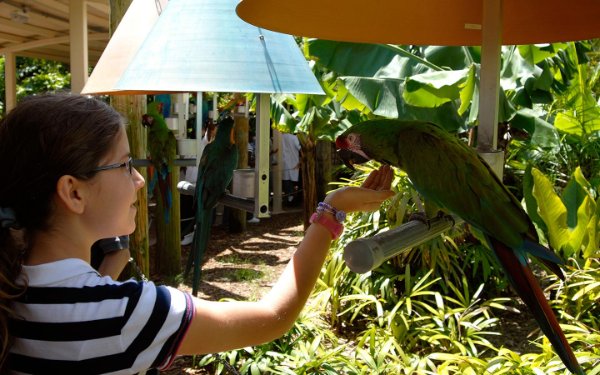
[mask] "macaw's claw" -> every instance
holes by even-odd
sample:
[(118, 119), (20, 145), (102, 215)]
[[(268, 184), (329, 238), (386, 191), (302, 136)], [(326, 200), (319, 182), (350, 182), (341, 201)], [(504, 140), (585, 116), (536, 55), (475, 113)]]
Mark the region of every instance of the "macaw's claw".
[(427, 225), (428, 229), (431, 229), (431, 221), (427, 216), (425, 212), (420, 211), (410, 214), (408, 221), (415, 221), (413, 220), (419, 221), (424, 224)]
[(456, 224), (456, 222), (453, 216), (441, 210), (439, 210), (436, 215), (436, 218), (448, 220), (452, 222), (452, 226), (453, 228)]

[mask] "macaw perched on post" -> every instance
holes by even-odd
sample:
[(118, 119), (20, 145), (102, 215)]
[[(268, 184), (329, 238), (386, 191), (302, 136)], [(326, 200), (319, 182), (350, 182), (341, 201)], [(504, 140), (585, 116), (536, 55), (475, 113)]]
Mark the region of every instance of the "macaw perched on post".
[(194, 270), (192, 289), (193, 296), (197, 294), (203, 255), (206, 249), (210, 234), (212, 223), (212, 212), (218, 201), (224, 194), (233, 177), (233, 172), (238, 163), (238, 151), (235, 145), (234, 128), (234, 120), (230, 117), (226, 117), (218, 123), (215, 139), (204, 148), (198, 167), (195, 195), (196, 212), (195, 217), (195, 229), (191, 252), (186, 267), (185, 274), (187, 275), (193, 264)]
[(154, 101), (147, 105), (147, 113), (142, 116), (142, 124), (149, 128), (148, 137), (148, 147), (150, 154), (150, 159), (154, 169), (154, 173), (148, 187), (149, 191), (154, 191), (157, 182), (165, 214), (165, 221), (168, 223), (170, 219), (169, 211), (172, 205), (171, 176), (171, 166), (176, 153), (176, 139), (173, 133), (168, 127), (162, 113), (162, 107), (163, 103)]
[(541, 328), (568, 369), (575, 374), (584, 374), (573, 353), (558, 322), (529, 266), (529, 255), (535, 256), (563, 280), (564, 276), (558, 265), (564, 263), (553, 251), (539, 244), (538, 237), (532, 222), (518, 201), (508, 190), (476, 151), (438, 126), (425, 122), (386, 119), (365, 121), (351, 127), (336, 139), (336, 145), (342, 158), (349, 167), (354, 163), (360, 164), (371, 159), (400, 168), (405, 171), (415, 188), (426, 200), (461, 217), (464, 221), (482, 232), (503, 268), (513, 287), (532, 312)]

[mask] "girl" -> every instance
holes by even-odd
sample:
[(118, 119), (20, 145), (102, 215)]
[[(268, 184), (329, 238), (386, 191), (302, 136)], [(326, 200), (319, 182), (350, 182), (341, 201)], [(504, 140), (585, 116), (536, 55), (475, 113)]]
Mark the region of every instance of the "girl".
[(373, 172), (361, 188), (343, 188), (330, 193), (319, 207), (302, 241), (282, 275), (269, 293), (258, 302), (216, 302), (199, 299), (174, 288), (130, 280), (122, 283), (99, 275), (90, 265), (90, 247), (98, 239), (129, 234), (135, 230), (136, 200), (137, 192), (145, 183), (141, 175), (132, 167), (129, 147), (122, 117), (109, 106), (98, 100), (77, 95), (41, 95), (24, 100), (0, 122), (0, 170), (3, 174), (0, 192), (0, 327), (2, 331), (1, 359), (4, 369), (16, 373), (96, 373), (131, 374), (151, 368), (166, 369), (177, 355), (217, 352), (263, 343), (279, 337), (291, 327), (312, 290), (332, 240), (343, 227), (334, 217), (343, 218), (343, 212), (374, 210), (393, 194), (390, 190), (392, 175), (388, 166)]

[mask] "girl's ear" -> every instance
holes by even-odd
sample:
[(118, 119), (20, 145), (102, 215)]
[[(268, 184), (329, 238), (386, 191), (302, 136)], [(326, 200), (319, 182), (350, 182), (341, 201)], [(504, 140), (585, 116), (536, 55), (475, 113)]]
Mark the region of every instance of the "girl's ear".
[(82, 181), (70, 175), (64, 175), (59, 178), (56, 187), (56, 191), (59, 201), (63, 204), (65, 208), (74, 213), (81, 214), (85, 211), (85, 207), (87, 194), (87, 185)]

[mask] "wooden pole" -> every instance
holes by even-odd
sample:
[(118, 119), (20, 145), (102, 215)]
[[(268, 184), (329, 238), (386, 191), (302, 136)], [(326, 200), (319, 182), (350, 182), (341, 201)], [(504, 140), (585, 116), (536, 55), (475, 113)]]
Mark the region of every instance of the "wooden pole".
[[(141, 123), (141, 116), (146, 110), (146, 95), (124, 95), (122, 96), (111, 96), (111, 105), (124, 116), (128, 124), (127, 129), (131, 152), (133, 159), (146, 159), (146, 132)], [(148, 226), (148, 194), (146, 186), (138, 191), (137, 201), (136, 230), (130, 236), (130, 248), (131, 256), (146, 276), (150, 274)], [(110, 2), (110, 18), (111, 36), (116, 29), (118, 24), (124, 15), (132, 0), (115, 0)], [(147, 182), (147, 168), (135, 167)], [(135, 271), (130, 268), (129, 274), (134, 277), (139, 278)]]
[(5, 110), (5, 115), (16, 106), (16, 76), (17, 78), (16, 60), (15, 56), (13, 52), (5, 52), (5, 64), (4, 68), (5, 80), (5, 105), (4, 112)]
[(71, 0), (69, 3), (69, 20), (70, 52), (71, 89), (72, 93), (81, 93), (88, 77), (88, 41), (87, 18), (87, 0)]
[[(180, 177), (179, 167), (170, 164), (169, 181), (170, 183), (167, 189), (170, 191), (171, 199), (171, 207), (166, 207), (166, 202), (163, 202), (162, 195), (168, 192), (161, 192), (155, 195), (157, 205), (154, 219), (157, 239), (155, 259), (155, 269), (158, 274), (170, 277), (174, 277), (181, 272), (181, 230), (180, 197), (177, 187)], [(185, 111), (179, 94), (172, 94), (171, 99), (172, 107), (170, 111), (171, 117), (175, 117), (175, 103), (179, 103), (177, 107), (180, 111)], [(170, 154), (170, 158), (174, 160), (177, 152), (175, 143), (172, 149), (168, 150)], [(179, 121), (184, 121), (183, 117), (188, 117), (182, 113), (182, 115)], [(157, 183), (157, 192), (161, 189)]]

